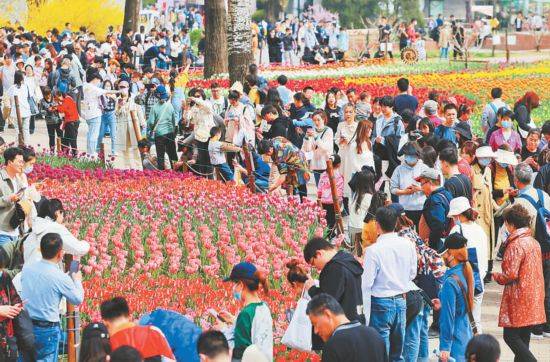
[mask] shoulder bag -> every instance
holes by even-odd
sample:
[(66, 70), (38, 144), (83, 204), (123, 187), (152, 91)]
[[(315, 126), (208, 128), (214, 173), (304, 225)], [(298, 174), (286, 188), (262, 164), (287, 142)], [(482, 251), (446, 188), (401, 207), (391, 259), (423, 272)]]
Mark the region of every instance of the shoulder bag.
[(473, 314), (468, 302), (468, 298), (467, 293), (459, 277), (455, 274), (453, 274), (452, 277), (457, 283), (461, 289), (465, 304), (470, 326), (474, 335), (478, 334), (477, 326), (474, 319)]

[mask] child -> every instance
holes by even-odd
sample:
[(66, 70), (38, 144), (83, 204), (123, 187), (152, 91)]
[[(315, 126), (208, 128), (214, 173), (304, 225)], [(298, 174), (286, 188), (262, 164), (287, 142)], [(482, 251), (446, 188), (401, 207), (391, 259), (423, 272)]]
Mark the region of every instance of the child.
[(148, 140), (147, 139), (143, 139), (139, 141), (138, 142), (138, 148), (142, 160), (142, 164), (143, 170), (157, 170), (159, 169), (155, 166), (157, 165), (157, 161), (156, 157), (152, 156), (150, 152), (150, 144)]
[(232, 360), (240, 361), (243, 357), (244, 352), (249, 346), (254, 345), (261, 351), (267, 361), (273, 361), (273, 322), (269, 308), (266, 303), (262, 301), (259, 295), (259, 286), (261, 285), (266, 295), (269, 292), (265, 275), (259, 271), (253, 264), (246, 262), (241, 262), (233, 267), (230, 276), (223, 281), (231, 281), (234, 283), (233, 290), (233, 295), (237, 303), (241, 303), (243, 307), (236, 318), (227, 312), (219, 312), (219, 318), (224, 322), (233, 325), (233, 340), (234, 342)]
[(240, 152), (241, 148), (228, 143), (223, 142), (219, 141), (222, 133), (221, 128), (217, 127), (212, 127), (210, 131), (210, 137), (208, 145), (208, 149), (212, 166), (219, 170), (223, 180), (226, 182), (234, 180), (234, 176), (233, 172), (227, 163), (226, 158), (223, 152)]
[(62, 146), (63, 152), (67, 154), (71, 153), (73, 157), (77, 157), (77, 142), (79, 122), (79, 115), (76, 103), (71, 96), (57, 91), (55, 95), (57, 106), (57, 110), (62, 118), (62, 123), (59, 129), (63, 131)]
[(362, 92), (360, 95), (360, 99), (356, 104), (356, 120), (357, 122), (368, 119), (369, 116), (371, 112), (371, 98), (370, 94), (366, 92)]
[(415, 41), (414, 45), (418, 53), (419, 61), (425, 61), (426, 59), (426, 55), (425, 42), (424, 35), (421, 35), (421, 37)]
[[(334, 235), (334, 229), (336, 220), (332, 194), (328, 174), (325, 170), (322, 174), (319, 181), (317, 193), (318, 199), (321, 203), (323, 208), (326, 212), (326, 219), (328, 228), (330, 229), (331, 235)], [(338, 203), (341, 205), (343, 200), (344, 178), (339, 170), (341, 163), (341, 159), (339, 155), (335, 154), (333, 157), (333, 173), (336, 186), (337, 196)]]
[(40, 101), (39, 106), (40, 112), (46, 122), (49, 140), (50, 153), (55, 153), (55, 139), (56, 134), (61, 139), (63, 135), (63, 132), (60, 127), (61, 125), (61, 119), (57, 110), (57, 103), (56, 103), (50, 88), (46, 87), (42, 90), (43, 97)]

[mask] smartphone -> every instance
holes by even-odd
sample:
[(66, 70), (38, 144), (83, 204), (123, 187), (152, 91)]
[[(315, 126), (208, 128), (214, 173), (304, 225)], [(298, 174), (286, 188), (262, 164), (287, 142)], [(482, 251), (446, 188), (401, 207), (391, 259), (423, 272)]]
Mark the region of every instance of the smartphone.
[(16, 194), (20, 196), (25, 192), (26, 188), (25, 186), (24, 188), (20, 189)]
[(218, 312), (215, 310), (211, 308), (209, 310), (208, 308), (208, 313), (215, 318), (216, 318), (221, 321), (224, 322), (225, 322), (220, 316)]
[(72, 260), (69, 268), (69, 272), (73, 274), (78, 272), (79, 270), (79, 261), (75, 260)]

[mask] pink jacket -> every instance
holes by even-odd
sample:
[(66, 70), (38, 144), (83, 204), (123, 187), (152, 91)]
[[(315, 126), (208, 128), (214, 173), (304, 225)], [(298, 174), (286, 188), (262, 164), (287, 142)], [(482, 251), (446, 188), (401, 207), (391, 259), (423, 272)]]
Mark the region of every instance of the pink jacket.
[(505, 140), (503, 133), (501, 128), (493, 132), (490, 137), (489, 141), (489, 145), (492, 147), (493, 151), (497, 151), (500, 146), (504, 144), (508, 144), (511, 148), (512, 152), (517, 153), (521, 152), (522, 146), (520, 135), (516, 131), (512, 130), (511, 134), (508, 140)]
[[(333, 204), (331, 189), (328, 175), (326, 171), (321, 175), (317, 189), (317, 193), (318, 199), (320, 199), (322, 204)], [(344, 183), (344, 178), (342, 174), (338, 170), (334, 170), (334, 176), (336, 187), (338, 199), (341, 203), (343, 197)]]

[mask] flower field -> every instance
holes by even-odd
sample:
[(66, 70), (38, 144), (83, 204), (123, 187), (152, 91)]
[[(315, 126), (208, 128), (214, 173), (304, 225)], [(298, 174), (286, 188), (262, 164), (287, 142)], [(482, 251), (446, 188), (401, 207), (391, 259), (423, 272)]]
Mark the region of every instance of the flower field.
[[(373, 96), (397, 94), (396, 83), (399, 78), (407, 77), (413, 87), (413, 94), (418, 97), (421, 105), (427, 98), (428, 93), (432, 90), (440, 91), (443, 100), (453, 95), (459, 103), (466, 103), (474, 107), (474, 132), (480, 133), (479, 123), (482, 108), (490, 98), (490, 90), (494, 87), (501, 87), (504, 92), (504, 99), (511, 106), (527, 91), (535, 91), (541, 98), (541, 106), (533, 111), (532, 117), (538, 125), (550, 119), (550, 102), (547, 96), (550, 85), (550, 60), (531, 64), (499, 65), (490, 65), (479, 63), (471, 63), (468, 70), (464, 70), (464, 63), (431, 62), (420, 65), (407, 65), (397, 61), (379, 61), (358, 66), (356, 65), (337, 68), (330, 66), (310, 66), (301, 70), (285, 67), (267, 70), (261, 73), (269, 80), (269, 87), (277, 86), (276, 77), (283, 73), (290, 79), (286, 86), (296, 91), (308, 85), (313, 87), (317, 93), (313, 100), (318, 107), (324, 103), (324, 93), (333, 86), (340, 89), (355, 88), (359, 91), (367, 91)], [(211, 80), (196, 79), (197, 74), (193, 74), (188, 84), (189, 87), (198, 86), (209, 88), (214, 80), (224, 87), (230, 87), (227, 77)]]
[(140, 172), (94, 169), (80, 170), (68, 165), (59, 168), (37, 163), (32, 179), (45, 179), (44, 196), (60, 198), (67, 209), (68, 227), (72, 232), (91, 243), (91, 251), (82, 261), (85, 277), (86, 303), (80, 308), (88, 320), (100, 318), (98, 308), (101, 301), (115, 295), (124, 295), (137, 315), (157, 307), (169, 308), (184, 313), (205, 328), (214, 322), (206, 311), (210, 308), (237, 313), (237, 306), (233, 301), (230, 285), (221, 282), (221, 278), (228, 275), (233, 264), (243, 260), (251, 261), (269, 275), (271, 291), (267, 301), (274, 317), (277, 355), (282, 360), (309, 360), (308, 354), (287, 351), (277, 343), (286, 326), (285, 310), (295, 303), (296, 296), (290, 292), (284, 276), (284, 265), (293, 256), (301, 257), (303, 246), (311, 235), (322, 233), (325, 222), (321, 210), (315, 203), (299, 204), (296, 200), (263, 195), (253, 195), (247, 189), (171, 172)]

